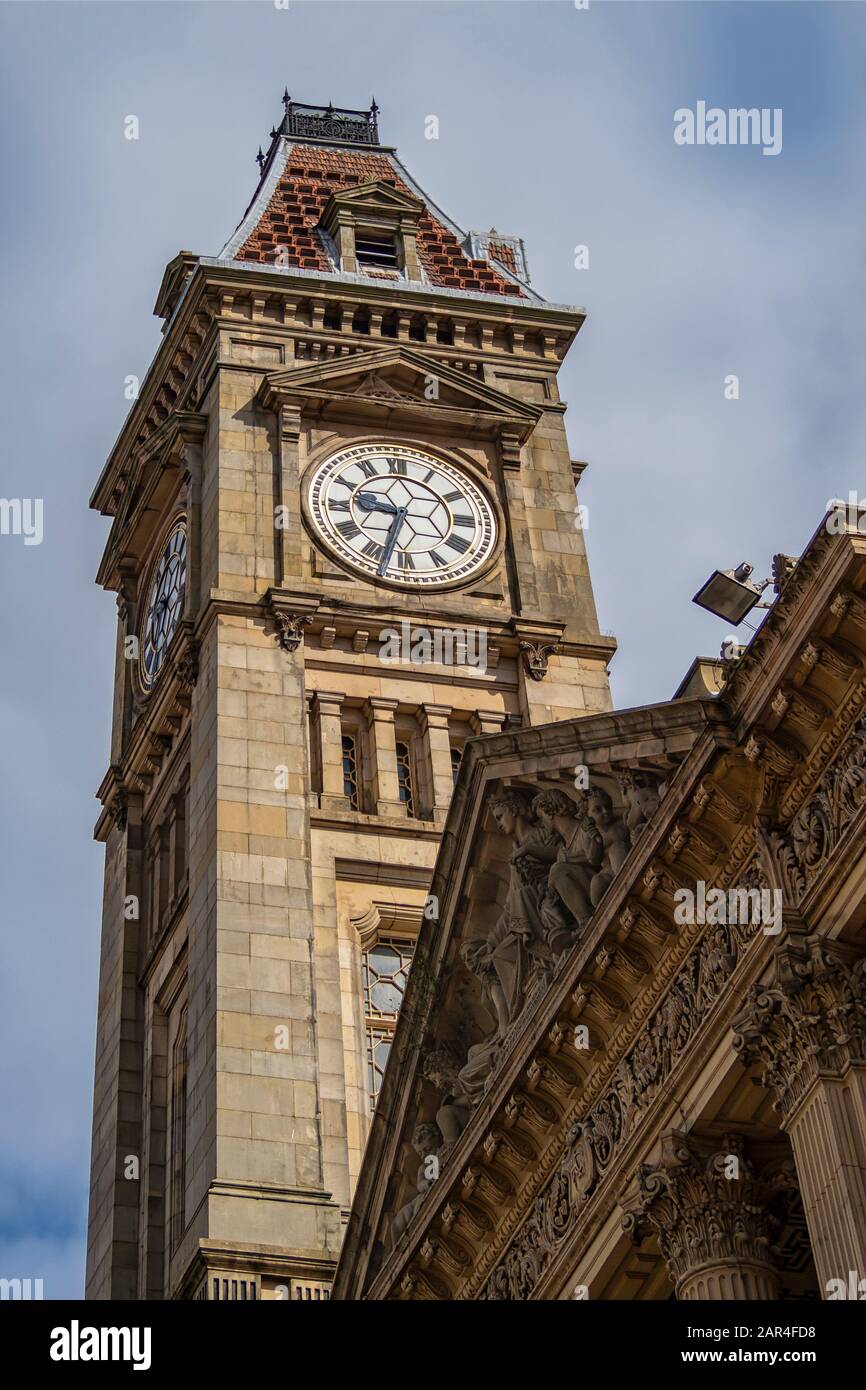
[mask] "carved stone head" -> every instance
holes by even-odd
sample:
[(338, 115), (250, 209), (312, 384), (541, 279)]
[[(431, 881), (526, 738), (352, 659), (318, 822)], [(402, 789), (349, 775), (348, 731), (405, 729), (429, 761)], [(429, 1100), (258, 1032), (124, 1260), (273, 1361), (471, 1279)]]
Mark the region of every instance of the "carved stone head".
[(587, 798), (587, 809), (594, 822), (600, 827), (605, 827), (611, 824), (614, 819), (613, 801), (607, 791), (600, 787), (595, 787), (589, 791)]
[(446, 1089), (456, 1081), (459, 1068), (459, 1063), (453, 1049), (445, 1043), (432, 1049), (424, 1057), (422, 1063), (422, 1074), (440, 1090)]
[(534, 798), (531, 804), (531, 809), (534, 815), (546, 825), (551, 825), (556, 817), (576, 817), (579, 813), (579, 809), (571, 798), (559, 789), (551, 789), (542, 792)]
[(492, 798), (489, 808), (500, 830), (505, 834), (515, 835), (520, 819), (532, 823), (535, 819), (532, 808), (532, 795), (529, 791), (518, 788), (508, 788)]

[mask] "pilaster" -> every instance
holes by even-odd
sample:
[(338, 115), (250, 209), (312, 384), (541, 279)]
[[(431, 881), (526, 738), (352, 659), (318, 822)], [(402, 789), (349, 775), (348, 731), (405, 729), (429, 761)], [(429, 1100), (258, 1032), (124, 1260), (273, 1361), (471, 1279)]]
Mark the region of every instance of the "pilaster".
[(365, 706), (370, 745), (373, 801), (376, 813), (380, 816), (402, 819), (406, 817), (406, 806), (400, 799), (397, 773), (395, 715), (399, 702), (395, 699), (377, 696), (369, 699)]

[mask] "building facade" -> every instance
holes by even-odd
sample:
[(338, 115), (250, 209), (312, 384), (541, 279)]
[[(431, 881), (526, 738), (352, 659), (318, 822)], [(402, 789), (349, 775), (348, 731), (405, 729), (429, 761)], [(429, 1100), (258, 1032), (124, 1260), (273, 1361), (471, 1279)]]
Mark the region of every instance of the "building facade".
[(471, 744), (463, 761), (431, 888), (440, 915), (423, 926), (390, 1067), (375, 1116), (334, 1292), (341, 1299), (796, 1300), (866, 1298), (866, 513), (842, 521), (831, 511), (798, 559), (776, 557), (776, 600), (749, 646), (728, 663), (696, 662), (678, 697), (664, 704), (517, 729)]
[(327, 1298), (417, 936), (435, 907), (427, 895), (457, 772), (477, 736), (524, 731), (609, 710), (607, 666), (615, 644), (598, 630), (575, 491), (583, 465), (570, 458), (556, 373), (583, 321), (582, 310), (545, 303), (531, 287), (519, 237), (463, 232), (424, 194), (378, 134), (377, 113), (304, 107), (285, 98), (248, 212), (217, 258), (181, 253), (168, 265), (156, 304), (164, 336), (91, 500), (113, 523), (97, 581), (118, 596), (118, 635), (111, 748), (96, 836), (106, 844), (87, 1274), (88, 1298)]

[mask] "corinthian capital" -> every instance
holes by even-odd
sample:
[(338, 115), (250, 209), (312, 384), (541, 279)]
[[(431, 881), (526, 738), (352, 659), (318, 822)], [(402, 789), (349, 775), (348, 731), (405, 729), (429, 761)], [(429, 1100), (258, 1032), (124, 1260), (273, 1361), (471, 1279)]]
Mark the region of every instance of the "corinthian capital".
[(781, 1223), (776, 1209), (781, 1192), (793, 1182), (793, 1174), (783, 1165), (765, 1166), (758, 1172), (739, 1135), (728, 1135), (721, 1141), (672, 1131), (662, 1137), (661, 1158), (656, 1164), (642, 1164), (634, 1187), (623, 1201), (623, 1227), (636, 1241), (654, 1233), (679, 1298), (770, 1298), (778, 1296), (778, 1284), (772, 1261), (772, 1241)]
[(771, 980), (751, 986), (744, 1007), (733, 1020), (734, 1046), (745, 1066), (757, 1062), (762, 1068), (762, 1081), (775, 1093), (775, 1107), (788, 1122), (818, 1077), (838, 1079), (851, 1064), (866, 1060), (866, 958), (855, 949), (815, 935), (793, 933), (775, 950)]

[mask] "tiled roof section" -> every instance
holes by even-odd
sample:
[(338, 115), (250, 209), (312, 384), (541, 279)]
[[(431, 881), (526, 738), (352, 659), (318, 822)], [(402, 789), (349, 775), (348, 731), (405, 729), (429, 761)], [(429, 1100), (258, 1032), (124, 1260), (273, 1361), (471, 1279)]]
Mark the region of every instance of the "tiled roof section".
[(512, 246), (504, 242), (498, 242), (491, 239), (488, 244), (490, 255), (494, 257), (499, 261), (510, 271), (516, 275), (518, 272), (514, 250)]
[[(278, 248), (286, 248), (280, 263), (313, 270), (329, 271), (333, 269), (316, 228), (329, 197), (335, 192), (377, 179), (413, 196), (418, 192), (405, 185), (387, 155), (297, 144), (290, 149), (284, 171), (262, 217), (235, 257), (239, 260), (266, 263), (274, 262)], [(453, 232), (426, 209), (419, 219), (418, 255), (431, 285), (495, 294), (523, 295), (519, 285), (497, 272), (488, 261), (468, 258)], [(503, 263), (512, 268), (504, 256)]]

